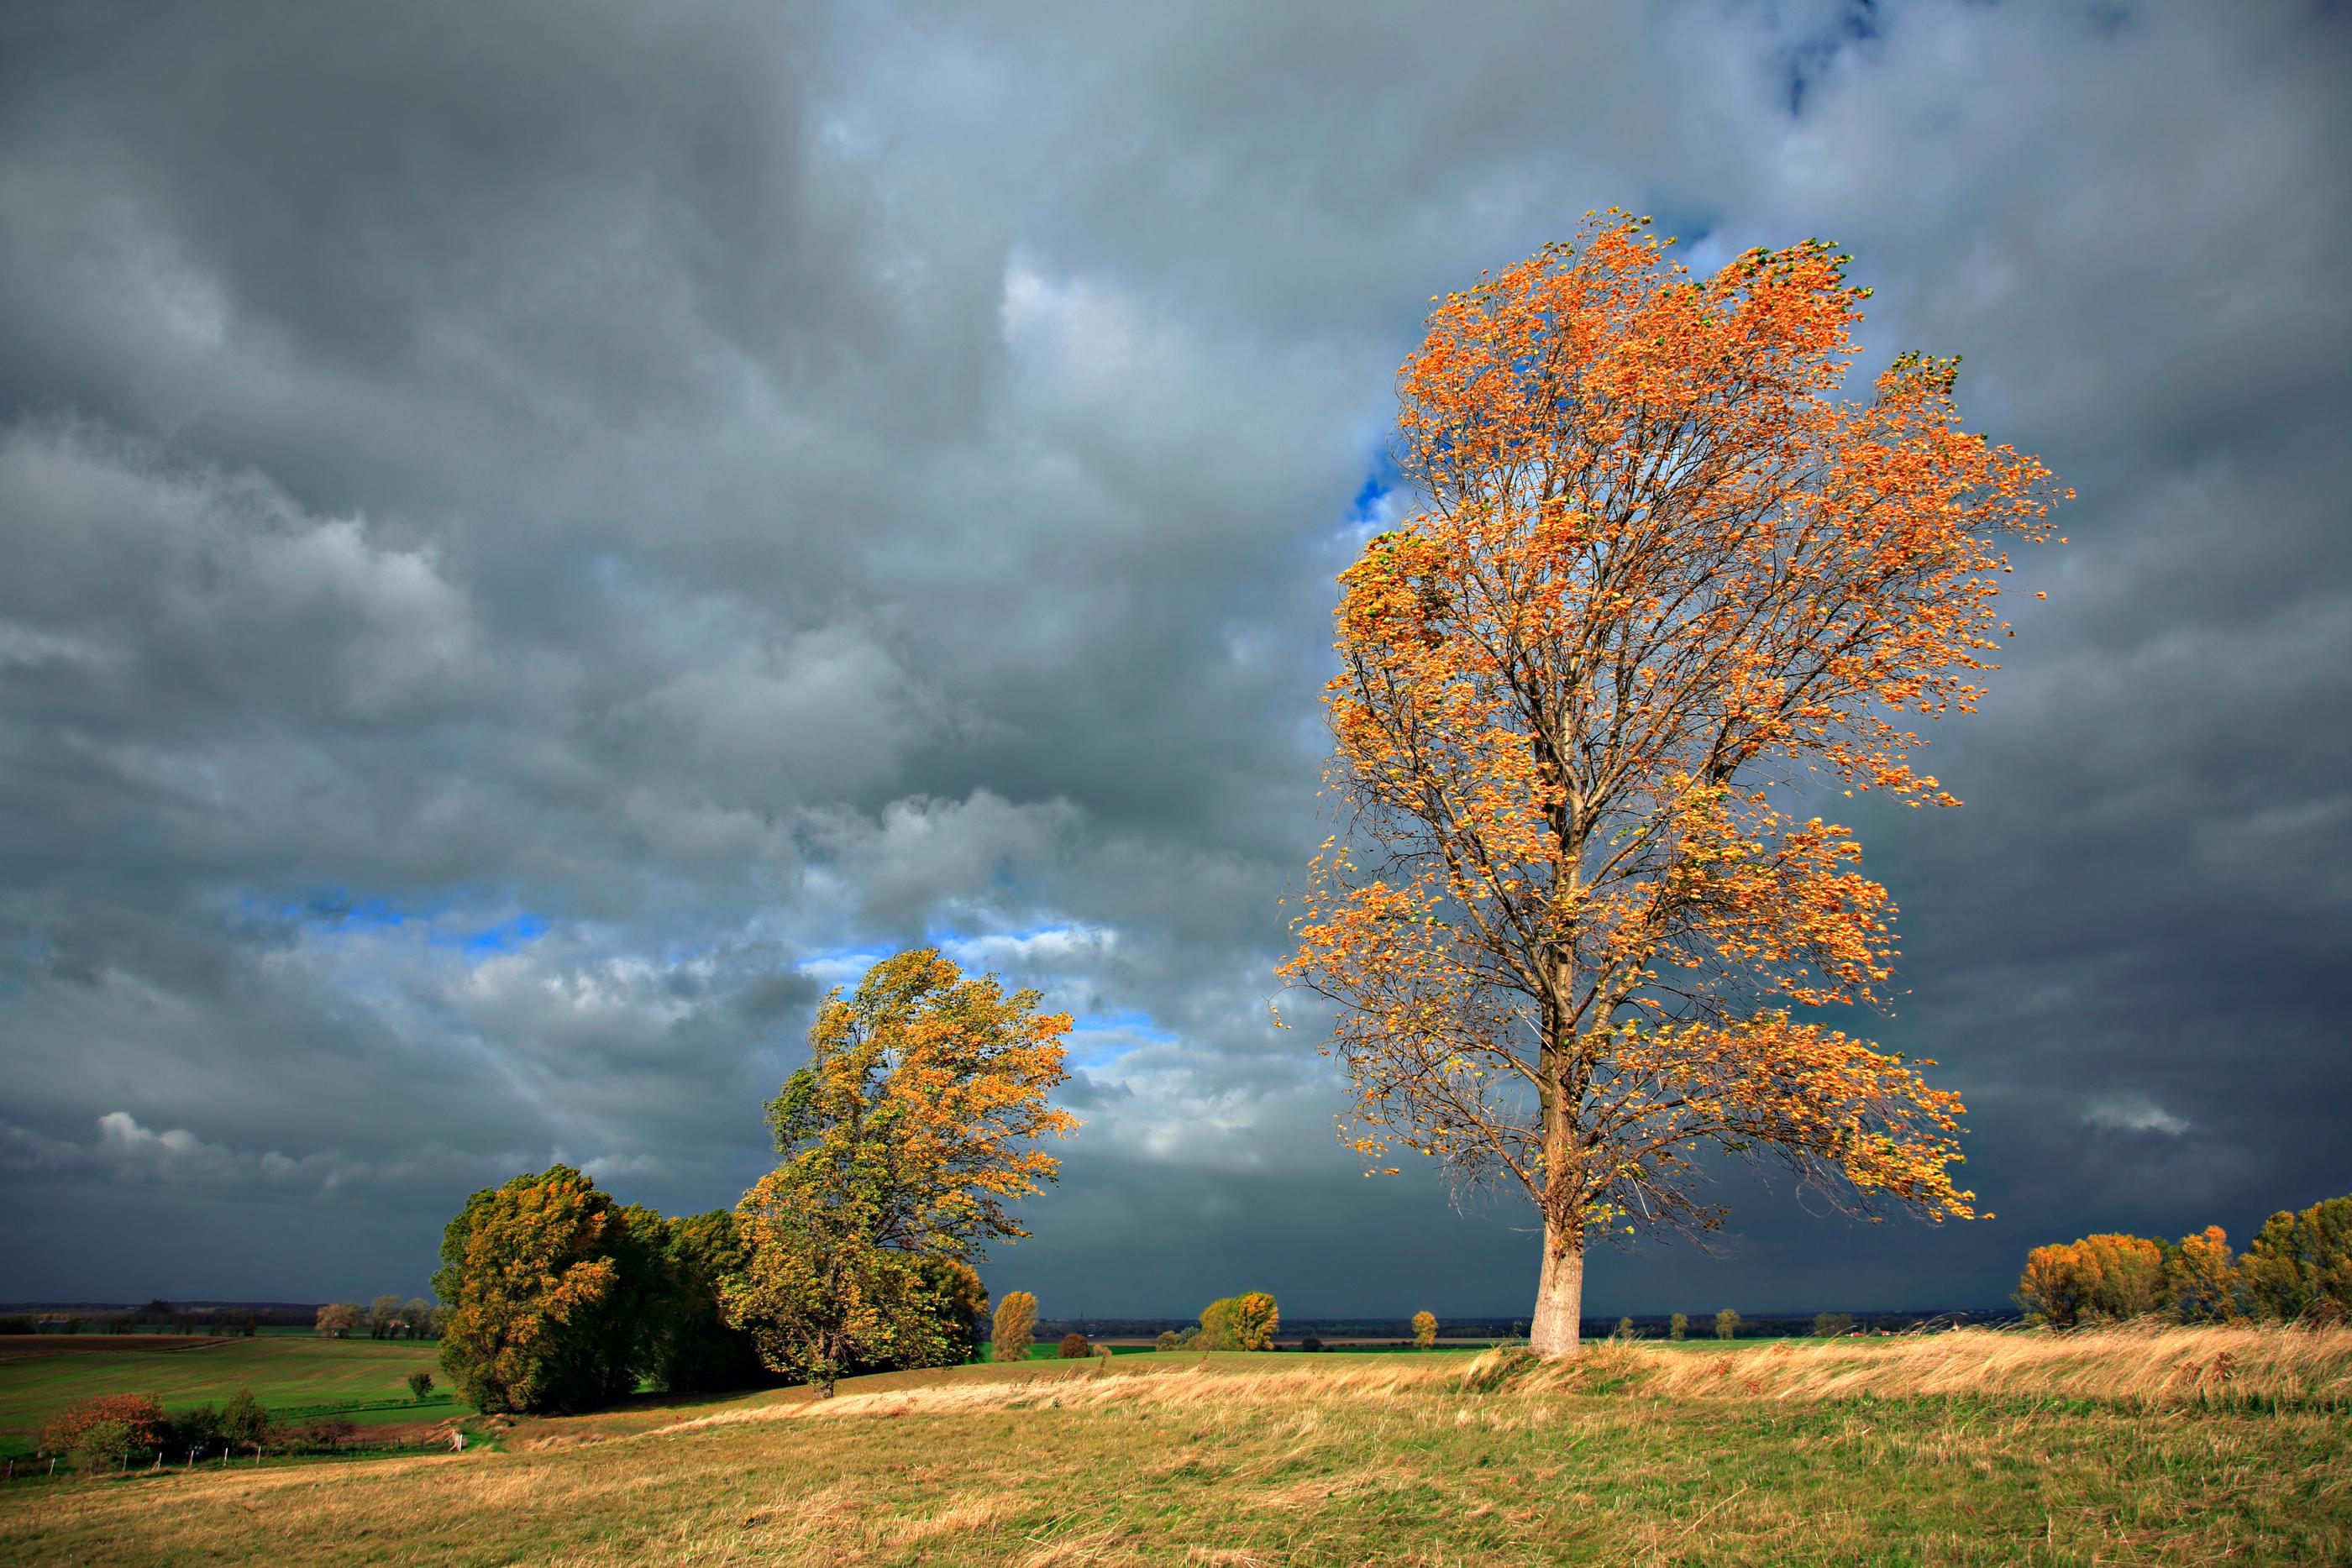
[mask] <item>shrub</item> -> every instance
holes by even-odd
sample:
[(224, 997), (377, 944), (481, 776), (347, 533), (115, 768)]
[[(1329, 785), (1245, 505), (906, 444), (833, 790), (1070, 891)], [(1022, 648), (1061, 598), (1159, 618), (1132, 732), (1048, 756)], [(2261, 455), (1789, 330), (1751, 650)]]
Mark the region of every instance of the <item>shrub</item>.
[(1278, 1307), (1273, 1295), (1263, 1291), (1248, 1291), (1234, 1297), (1218, 1299), (1202, 1311), (1196, 1342), (1202, 1349), (1259, 1351), (1269, 1350), (1279, 1327)]
[(239, 1389), (222, 1410), (218, 1418), (218, 1433), (222, 1441), (232, 1446), (247, 1448), (257, 1447), (269, 1439), (272, 1418), (247, 1386)]
[(1320, 1352), (1325, 1347), (1318, 1336), (1308, 1335), (1300, 1340), (1299, 1351), (1310, 1353)]
[(1173, 1330), (1161, 1332), (1155, 1342), (1156, 1349), (1162, 1352), (1171, 1352), (1180, 1349), (1182, 1343), (1182, 1337)]
[(998, 1304), (992, 1326), (992, 1358), (999, 1362), (1017, 1362), (1027, 1359), (1035, 1328), (1037, 1303), (1033, 1292), (1013, 1291), (1006, 1294)]
[(1669, 1325), (1669, 1340), (1675, 1342), (1682, 1342), (1686, 1340), (1688, 1329), (1688, 1319), (1687, 1314), (1678, 1312), (1672, 1314)]
[(1094, 1353), (1094, 1347), (1083, 1333), (1074, 1331), (1063, 1337), (1058, 1348), (1058, 1357), (1062, 1359), (1080, 1359), (1091, 1356)]
[(1433, 1314), (1424, 1310), (1416, 1312), (1411, 1322), (1415, 1347), (1425, 1350), (1433, 1347), (1435, 1342), (1438, 1322)]
[(134, 1450), (154, 1448), (166, 1428), (166, 1418), (159, 1403), (150, 1396), (119, 1394), (93, 1397), (68, 1406), (53, 1416), (42, 1429), (39, 1440), (40, 1452), (56, 1455), (76, 1453), (85, 1430), (101, 1424), (120, 1425)]
[(296, 1440), (308, 1447), (334, 1451), (355, 1436), (358, 1430), (356, 1424), (345, 1417), (320, 1417), (309, 1422), (295, 1432)]
[(429, 1372), (419, 1370), (409, 1375), (405, 1382), (413, 1398), (421, 1402), (429, 1396), (434, 1387), (434, 1379)]
[(1734, 1310), (1727, 1308), (1716, 1313), (1716, 1338), (1727, 1341), (1737, 1338), (1741, 1323), (1740, 1315)]
[(119, 1418), (106, 1418), (89, 1422), (77, 1432), (68, 1452), (78, 1466), (89, 1472), (124, 1465), (130, 1454), (145, 1447), (136, 1440), (131, 1425)]

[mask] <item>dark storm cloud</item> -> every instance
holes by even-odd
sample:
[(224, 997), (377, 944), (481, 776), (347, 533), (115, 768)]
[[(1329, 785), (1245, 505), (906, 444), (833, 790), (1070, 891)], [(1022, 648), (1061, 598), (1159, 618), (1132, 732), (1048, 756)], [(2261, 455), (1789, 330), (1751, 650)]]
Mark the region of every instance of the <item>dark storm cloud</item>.
[(1982, 717), (1946, 727), (1933, 756), (1965, 811), (1853, 813), (1906, 915), (1907, 998), (1880, 1032), (1969, 1095), (1973, 1181), (2000, 1219), (1958, 1231), (1855, 1226), (1759, 1196), (1720, 1260), (1671, 1249), (1602, 1260), (1592, 1309), (1997, 1301), (2025, 1245), (2092, 1228), (2232, 1227), (2347, 1187), (2341, 956), (2352, 926), (2347, 416), (2345, 23), (2326, 10), (1832, 5), (1520, 9), (686, 6), (17, 6), (0, 28), (0, 1147), (13, 1294), (322, 1294), (416, 1288), (441, 1221), (472, 1186), (560, 1155), (672, 1210), (728, 1203), (764, 1158), (759, 1113), (823, 988), (926, 934), (1078, 1015), (1067, 1176), (990, 1278), (1039, 1288), (1051, 1312), (1171, 1312), (1253, 1282), (1302, 1312), (1516, 1311), (1533, 1269), (1509, 1205), (1454, 1219), (1427, 1172), (1368, 1183), (1328, 1130), (1339, 1098), (1305, 1011), (1284, 1034), (1265, 1015), (1285, 890), (1326, 828), (1314, 801), (1328, 606), (1425, 300), (1619, 203), (1656, 213), (1705, 266), (1754, 244), (1834, 236), (1875, 289), (1864, 374), (1902, 347), (1965, 352), (1970, 419), (2083, 488), (2060, 548), (2021, 568), (2016, 652)]

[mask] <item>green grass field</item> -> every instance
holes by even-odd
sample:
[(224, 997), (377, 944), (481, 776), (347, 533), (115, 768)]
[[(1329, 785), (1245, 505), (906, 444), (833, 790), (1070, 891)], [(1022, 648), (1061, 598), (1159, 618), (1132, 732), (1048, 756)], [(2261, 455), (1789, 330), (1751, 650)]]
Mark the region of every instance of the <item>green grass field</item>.
[(0, 1559), (30, 1563), (837, 1563), (1075, 1567), (1588, 1563), (2094, 1564), (2341, 1563), (2352, 1554), (2352, 1333), (2229, 1328), (2053, 1336), (1969, 1332), (1916, 1339), (1726, 1346), (1596, 1345), (1572, 1368), (1532, 1366), (1504, 1354), (1439, 1351), (1411, 1357), (1142, 1354), (1100, 1361), (973, 1366), (853, 1380), (830, 1402), (794, 1389), (507, 1425), (495, 1450), (23, 1484), (0, 1493)]
[(341, 1416), (364, 1428), (436, 1421), (471, 1411), (442, 1386), (421, 1403), (410, 1397), (404, 1380), (415, 1370), (439, 1374), (436, 1343), (324, 1339), (314, 1335), (173, 1341), (148, 1336), (0, 1336), (0, 1458), (31, 1454), (42, 1422), (62, 1406), (93, 1396), (121, 1393), (153, 1395), (169, 1412), (225, 1400), (246, 1386), (276, 1416), (295, 1421), (325, 1416)]

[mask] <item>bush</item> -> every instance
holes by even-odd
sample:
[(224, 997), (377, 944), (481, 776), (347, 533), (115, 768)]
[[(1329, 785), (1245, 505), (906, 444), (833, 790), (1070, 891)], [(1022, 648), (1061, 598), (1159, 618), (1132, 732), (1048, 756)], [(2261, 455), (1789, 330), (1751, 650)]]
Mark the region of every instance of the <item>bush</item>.
[(1318, 1336), (1307, 1335), (1301, 1340), (1298, 1347), (1300, 1351), (1309, 1353), (1321, 1352), (1324, 1347)]
[(77, 1452), (86, 1430), (103, 1424), (121, 1426), (133, 1451), (155, 1448), (166, 1428), (166, 1418), (159, 1402), (147, 1396), (119, 1394), (94, 1397), (66, 1407), (49, 1419), (42, 1429), (38, 1445), (42, 1453), (60, 1455)]
[(218, 1426), (220, 1438), (226, 1444), (240, 1448), (257, 1448), (268, 1441), (271, 1434), (271, 1418), (249, 1388), (240, 1388), (220, 1413)]
[(355, 1436), (359, 1428), (354, 1422), (343, 1417), (322, 1417), (310, 1421), (294, 1432), (295, 1440), (308, 1448), (335, 1451)]
[(142, 1451), (145, 1446), (137, 1441), (131, 1423), (119, 1418), (105, 1418), (89, 1422), (77, 1432), (68, 1451), (76, 1465), (87, 1471), (122, 1467), (133, 1451)]
[(1156, 1349), (1162, 1352), (1171, 1352), (1180, 1349), (1182, 1343), (1182, 1336), (1174, 1331), (1162, 1331), (1155, 1342)]
[(429, 1372), (422, 1370), (410, 1374), (405, 1382), (413, 1398), (421, 1402), (430, 1396), (434, 1387), (434, 1379)]
[(1094, 1354), (1094, 1348), (1084, 1334), (1074, 1331), (1064, 1337), (1058, 1346), (1058, 1357), (1062, 1359), (1078, 1359), (1089, 1357)]
[(1265, 1291), (1248, 1291), (1235, 1297), (1218, 1299), (1202, 1311), (1195, 1343), (1202, 1349), (1259, 1351), (1269, 1350), (1280, 1323), (1276, 1298)]

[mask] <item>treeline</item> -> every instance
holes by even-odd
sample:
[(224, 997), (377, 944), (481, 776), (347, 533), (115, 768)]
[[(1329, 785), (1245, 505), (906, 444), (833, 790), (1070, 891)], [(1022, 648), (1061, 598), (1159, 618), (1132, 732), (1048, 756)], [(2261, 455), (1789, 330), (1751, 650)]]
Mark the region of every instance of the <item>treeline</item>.
[(1045, 1099), (1063, 1076), (1068, 1015), (1041, 1015), (1035, 991), (1003, 992), (992, 976), (969, 980), (934, 948), (903, 952), (869, 970), (852, 997), (832, 992), (809, 1030), (810, 1061), (765, 1108), (781, 1163), (727, 1210), (676, 1218), (615, 1202), (582, 1172), (561, 1166), (476, 1193), (446, 1228), (433, 1287), (441, 1299), (442, 1364), (464, 1396), (485, 1411), (578, 1411), (619, 1399), (645, 1382), (668, 1391), (748, 1385), (766, 1378), (812, 1383), (829, 1395), (837, 1378), (864, 1371), (949, 1364), (971, 1358), (990, 1303), (972, 1265), (991, 1242), (1024, 1237), (1010, 1207), (1055, 1177), (1058, 1163), (1034, 1145), (1076, 1124)]
[(437, 1338), (439, 1308), (423, 1299), (412, 1298), (404, 1301), (396, 1295), (379, 1295), (367, 1306), (350, 1301), (323, 1304), (317, 1310), (313, 1324), (317, 1332), (340, 1339), (362, 1333), (376, 1340)]
[[(135, 1462), (163, 1465), (190, 1463), (214, 1455), (336, 1452), (360, 1436), (360, 1428), (350, 1419), (331, 1415), (290, 1420), (271, 1416), (249, 1388), (241, 1388), (223, 1405), (205, 1404), (170, 1414), (151, 1396), (123, 1394), (99, 1396), (65, 1407), (43, 1424), (37, 1451), (70, 1459), (87, 1473), (123, 1468)], [(433, 1390), (430, 1374), (415, 1373), (407, 1379), (412, 1396), (422, 1403)]]
[(2352, 1195), (2322, 1201), (2299, 1213), (2282, 1211), (2271, 1217), (2241, 1257), (2232, 1255), (2225, 1231), (2218, 1225), (2175, 1242), (2123, 1234), (2103, 1234), (2032, 1249), (2013, 1298), (2032, 1322), (2063, 1329), (2084, 1323), (2153, 1317), (2185, 1322), (2262, 1320), (2294, 1322), (2342, 1322), (2352, 1314)]

